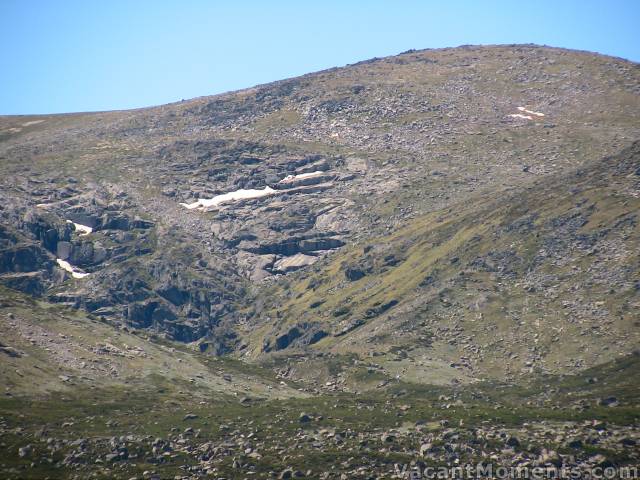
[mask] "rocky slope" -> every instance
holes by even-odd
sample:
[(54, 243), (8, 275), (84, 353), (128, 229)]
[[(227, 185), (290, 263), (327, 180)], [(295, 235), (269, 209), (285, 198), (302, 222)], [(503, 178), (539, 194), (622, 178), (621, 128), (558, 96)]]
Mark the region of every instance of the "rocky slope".
[(5, 478), (402, 478), (427, 466), (494, 464), (507, 467), (571, 468), (586, 475), (594, 468), (624, 468), (638, 464), (640, 260), (640, 69), (637, 64), (595, 54), (529, 45), (507, 45), (407, 52), (235, 92), (141, 110), (0, 118), (0, 384), (0, 475)]
[(195, 398), (210, 399), (215, 396), (281, 398), (305, 395), (276, 379), (271, 372), (244, 367), (241, 363), (216, 357), (199, 355), (179, 344), (164, 343), (154, 335), (149, 336), (145, 331), (125, 327), (117, 330), (93, 317), (87, 317), (83, 312), (62, 306), (39, 301), (1, 286), (3, 314), (0, 323), (3, 334), (0, 350), (2, 362), (0, 376), (5, 397), (48, 394), (63, 395), (85, 388), (100, 390), (124, 390), (176, 392), (182, 388)]
[[(431, 235), (428, 224), (436, 216), (448, 216), (452, 224), (421, 245), (421, 255), (442, 244), (435, 256), (451, 254), (452, 272), (501, 276), (500, 280), (527, 286), (519, 301), (537, 302), (553, 282), (541, 273), (568, 252), (553, 244), (535, 260), (533, 250), (546, 246), (531, 242), (518, 248), (507, 245), (540, 228), (565, 231), (565, 237), (553, 241), (575, 243), (577, 219), (549, 218), (550, 224), (536, 223), (536, 213), (522, 214), (510, 235), (494, 233), (486, 222), (505, 222), (489, 212), (502, 210), (533, 188), (532, 197), (548, 194), (539, 183), (573, 181), (572, 172), (622, 150), (639, 137), (639, 70), (636, 64), (594, 54), (533, 46), (502, 46), (413, 51), (227, 94), (142, 110), (0, 119), (2, 251), (0, 274), (5, 285), (93, 313), (113, 323), (153, 329), (181, 342), (197, 342), (214, 353), (279, 350), (293, 343), (283, 326), (303, 322), (296, 344), (313, 343), (325, 335), (342, 335), (341, 344), (357, 341), (356, 326), (374, 317), (384, 323), (393, 310), (410, 316), (428, 306), (422, 292), (407, 293), (421, 274), (425, 290), (448, 288), (449, 316), (473, 303), (480, 325), (490, 325), (518, 315), (527, 336), (535, 330), (533, 315), (491, 313), (482, 307), (513, 309), (515, 305), (495, 306), (490, 298), (502, 294), (473, 291), (465, 301), (464, 278), (430, 287), (426, 264), (414, 276), (406, 258), (418, 235)], [(305, 303), (299, 311), (263, 306), (272, 291), (300, 291), (309, 272), (330, 272), (337, 259), (357, 249), (373, 248), (336, 273), (335, 279), (367, 286), (374, 270), (405, 271), (406, 283), (356, 312), (333, 312), (330, 323), (323, 319), (331, 305), (348, 309), (351, 302), (337, 294), (318, 310)], [(632, 307), (636, 299), (615, 300), (615, 305), (588, 307), (572, 293), (562, 311), (591, 318)], [(426, 332), (407, 324), (408, 335), (451, 337), (463, 326), (449, 321)], [(603, 281), (614, 276), (624, 291), (629, 276), (607, 270), (616, 263), (596, 257)], [(634, 202), (620, 208), (628, 223), (607, 226), (635, 232)], [(476, 259), (454, 254), (459, 246), (474, 240)], [(521, 354), (519, 362), (534, 368), (540, 354)], [(553, 317), (557, 306), (545, 302), (539, 315)], [(461, 353), (456, 349), (436, 355), (446, 363)], [(467, 229), (466, 224), (478, 216), (486, 220), (482, 226)], [(476, 351), (464, 365), (488, 360)], [(489, 244), (497, 234), (505, 237), (501, 249)], [(618, 237), (604, 240), (612, 257)], [(561, 303), (568, 284), (561, 283), (555, 294)], [(588, 290), (572, 284), (579, 296)], [(266, 334), (255, 336), (256, 324)]]
[[(640, 143), (635, 143), (628, 149), (570, 173), (538, 180), (521, 190), (505, 192), (499, 197), (486, 193), (451, 207), (416, 217), (404, 228), (345, 247), (312, 270), (300, 272), (266, 290), (251, 311), (252, 324), (245, 332), (255, 355), (296, 351), (342, 356), (353, 354), (377, 373), (423, 383), (472, 382), (488, 377), (512, 380), (535, 373), (570, 373), (617, 358), (622, 353), (630, 353), (639, 346), (640, 276), (638, 213), (640, 209)], [(364, 366), (355, 364), (342, 373), (344, 379)], [(296, 372), (305, 376), (303, 362)]]

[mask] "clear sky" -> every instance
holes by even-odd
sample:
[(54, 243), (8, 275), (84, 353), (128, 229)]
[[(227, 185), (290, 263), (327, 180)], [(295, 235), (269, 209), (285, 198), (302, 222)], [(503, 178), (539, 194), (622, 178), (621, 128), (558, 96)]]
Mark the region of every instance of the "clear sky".
[(154, 105), (200, 96), (224, 92), (370, 58), (395, 54), (409, 49), (435, 48), (467, 44), (532, 43), (594, 51), (640, 61), (640, 0), (607, 0), (403, 1), (265, 0), (261, 1), (133, 0), (0, 0), (0, 114), (18, 114), (121, 109)]

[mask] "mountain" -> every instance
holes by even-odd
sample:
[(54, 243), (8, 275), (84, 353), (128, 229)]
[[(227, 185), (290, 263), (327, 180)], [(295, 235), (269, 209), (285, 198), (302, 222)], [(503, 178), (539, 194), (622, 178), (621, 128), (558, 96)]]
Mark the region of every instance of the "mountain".
[[(339, 455), (348, 465), (327, 472), (328, 476), (380, 474), (417, 456), (444, 462), (452, 452), (438, 446), (453, 434), (474, 445), (463, 423), (505, 440), (519, 435), (518, 454), (540, 462), (543, 433), (523, 424), (539, 419), (570, 422), (573, 436), (588, 444), (583, 420), (612, 422), (609, 440), (580, 451), (566, 437), (554, 443), (556, 454), (579, 463), (629, 465), (638, 459), (631, 447), (638, 434), (637, 355), (640, 319), (640, 67), (635, 63), (594, 54), (527, 44), (412, 51), (234, 92), (138, 110), (54, 115), (0, 117), (0, 359), (0, 374), (6, 389), (0, 433), (13, 458), (28, 440), (47, 442), (36, 430), (45, 426), (70, 441), (46, 455), (36, 445), (1, 467), (10, 476), (85, 475), (98, 457), (104, 477), (146, 474), (242, 477), (250, 466), (259, 478), (277, 468), (290, 477), (310, 461), (314, 475), (331, 465), (313, 448)], [(71, 444), (97, 424), (80, 426), (76, 415), (115, 404), (109, 409), (112, 434), (136, 437), (106, 445), (100, 438), (87, 440), (87, 449)], [(173, 430), (190, 414), (216, 455), (189, 433)], [(286, 441), (299, 435), (323, 445), (282, 457), (278, 452), (294, 448)], [(262, 440), (259, 457), (240, 450), (243, 427)], [(180, 444), (204, 449), (194, 470), (174, 469), (197, 458)], [(172, 431), (161, 445), (144, 447), (145, 435), (161, 435)], [(495, 407), (506, 409), (486, 426), (476, 423)], [(470, 459), (484, 459), (490, 447), (471, 447)], [(355, 453), (371, 461), (369, 466), (352, 466)], [(23, 401), (31, 402), (23, 423), (18, 415)], [(48, 459), (31, 463), (34, 450)], [(182, 410), (178, 417), (168, 412), (171, 404)], [(138, 434), (126, 418), (139, 419)], [(424, 422), (406, 432), (406, 422)], [(106, 460), (124, 447), (129, 453)], [(129, 443), (144, 452), (136, 458)]]

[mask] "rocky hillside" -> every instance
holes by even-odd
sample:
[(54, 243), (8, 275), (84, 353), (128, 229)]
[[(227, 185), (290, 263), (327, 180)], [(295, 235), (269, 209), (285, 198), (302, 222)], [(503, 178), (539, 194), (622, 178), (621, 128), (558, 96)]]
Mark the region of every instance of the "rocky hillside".
[(0, 385), (0, 477), (10, 479), (79, 478), (261, 478), (404, 478), (429, 466), (492, 464), (496, 467), (569, 469), (580, 478), (593, 477), (594, 468), (626, 468), (639, 464), (640, 188), (640, 69), (637, 64), (595, 54), (527, 45), (412, 51), (221, 95), (141, 110), (0, 118)]
[[(252, 341), (253, 353), (303, 351), (340, 356), (350, 354), (365, 360), (365, 367), (387, 377), (427, 383), (472, 382), (489, 377), (512, 380), (535, 373), (571, 373), (633, 351), (639, 346), (640, 306), (640, 230), (637, 222), (640, 209), (640, 142), (621, 152), (567, 174), (540, 178), (521, 190), (479, 194), (460, 204), (413, 218), (406, 227), (344, 247), (327, 261), (266, 288), (251, 311), (252, 324), (244, 333)], [(342, 374), (348, 378), (364, 366), (355, 363)], [(297, 373), (305, 375), (302, 363)]]
[[(446, 316), (473, 307), (479, 326), (522, 322), (521, 336), (530, 334), (561, 312), (590, 320), (619, 314), (628, 323), (635, 298), (621, 298), (634, 268), (616, 245), (634, 246), (619, 237), (584, 241), (584, 250), (604, 241), (611, 260), (603, 249), (585, 269), (582, 283), (563, 282), (555, 262), (581, 239), (579, 223), (593, 214), (590, 194), (562, 201), (585, 203), (556, 212), (523, 203), (519, 211), (512, 203), (528, 195), (539, 203), (552, 185), (574, 180), (575, 170), (622, 151), (640, 136), (640, 71), (636, 64), (593, 54), (533, 46), (499, 46), (413, 51), (227, 94), (134, 111), (0, 118), (1, 280), (5, 285), (57, 303), (84, 309), (114, 324), (154, 330), (182, 342), (197, 342), (214, 353), (236, 352), (267, 353), (341, 334), (342, 346), (357, 340), (356, 328), (374, 318), (391, 328), (385, 319), (402, 312), (419, 324), (430, 307), (427, 291), (445, 300), (429, 317), (436, 328), (406, 326), (408, 336), (454, 338), (468, 313), (441, 326), (436, 319), (447, 301)], [(309, 272), (336, 274), (317, 299), (282, 299), (283, 310), (269, 300), (309, 289)], [(628, 195), (630, 203), (618, 207), (627, 222), (618, 226), (612, 218), (603, 219), (608, 227), (635, 233), (633, 185), (617, 193), (618, 184), (602, 195)], [(587, 285), (589, 268), (599, 268), (602, 284), (614, 277), (618, 283), (613, 306), (608, 297), (594, 298)], [(491, 360), (479, 351), (468, 353), (463, 370)], [(559, 311), (547, 301), (535, 308), (551, 288), (558, 302), (569, 302)], [(520, 354), (521, 367), (537, 367), (540, 354)], [(384, 293), (361, 294), (373, 288), (381, 271), (386, 271)], [(427, 266), (445, 260), (449, 262), (446, 280)], [(481, 274), (491, 283), (468, 291), (464, 285)], [(517, 307), (500, 289), (520, 288)], [(555, 231), (553, 240), (524, 242), (529, 235), (545, 238)], [(460, 345), (454, 345), (442, 359), (458, 356)], [(412, 255), (422, 257), (414, 276)], [(351, 291), (332, 282), (348, 282)]]

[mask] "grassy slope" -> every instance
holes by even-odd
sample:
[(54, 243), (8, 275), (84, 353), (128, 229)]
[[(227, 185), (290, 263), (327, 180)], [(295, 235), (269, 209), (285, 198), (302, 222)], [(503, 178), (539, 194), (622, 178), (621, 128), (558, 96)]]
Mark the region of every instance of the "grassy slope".
[[(380, 238), (371, 239), (340, 251), (310, 274), (305, 272), (267, 289), (266, 297), (273, 298), (263, 315), (276, 319), (276, 329), (268, 324), (250, 334), (257, 354), (264, 340), (301, 322), (320, 322), (328, 332), (336, 332), (358, 318), (367, 323), (347, 336), (325, 338), (313, 347), (322, 351), (367, 353), (374, 345), (379, 352), (397, 345), (420, 349), (419, 331), (434, 332), (439, 326), (455, 324), (487, 352), (477, 363), (485, 374), (505, 373), (505, 367), (524, 367), (525, 354), (505, 365), (503, 348), (491, 344), (500, 335), (515, 341), (514, 351), (526, 337), (544, 352), (543, 370), (560, 371), (572, 357), (582, 355), (587, 365), (603, 362), (637, 346), (638, 292), (634, 281), (640, 270), (635, 252), (640, 248), (637, 213), (640, 209), (637, 193), (638, 144), (618, 155), (561, 178), (544, 178), (523, 192), (496, 196), (487, 194), (445, 210), (413, 219), (407, 227)], [(353, 282), (344, 277), (347, 268), (357, 268), (368, 274)], [(384, 314), (371, 314), (393, 300), (399, 303)], [(456, 349), (451, 360), (464, 353)], [(613, 342), (619, 350), (605, 348)], [(587, 310), (574, 303), (577, 298)]]
[[(201, 355), (183, 344), (167, 342), (141, 331), (118, 330), (109, 325), (79, 311), (45, 302), (2, 288), (2, 307), (0, 311), (0, 343), (19, 352), (19, 357), (1, 353), (0, 374), (5, 396), (40, 396), (54, 394), (71, 394), (79, 389), (111, 389), (115, 391), (164, 392), (175, 394), (180, 391), (188, 392), (190, 396), (201, 399), (216, 395), (222, 397), (242, 395), (272, 397), (301, 395), (296, 391), (280, 384), (270, 372), (229, 359)], [(229, 373), (231, 382), (222, 378)]]

